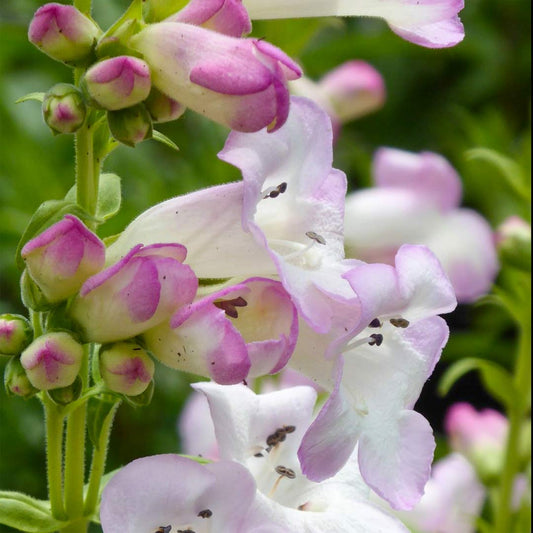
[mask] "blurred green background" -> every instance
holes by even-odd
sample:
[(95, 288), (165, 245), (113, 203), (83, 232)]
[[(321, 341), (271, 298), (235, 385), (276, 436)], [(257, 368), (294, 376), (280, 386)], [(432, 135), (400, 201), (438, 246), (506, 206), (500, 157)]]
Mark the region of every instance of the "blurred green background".
[[(415, 151), (430, 150), (443, 154), (456, 166), (464, 181), (464, 203), (479, 210), (495, 227), (509, 215), (518, 214), (529, 220), (529, 206), (523, 204), (496, 168), (483, 161), (467, 159), (464, 152), (475, 147), (489, 147), (517, 162), (527, 177), (530, 173), (530, 0), (468, 0), (461, 16), (467, 33), (464, 42), (449, 50), (429, 50), (407, 43), (392, 33), (382, 21), (371, 19), (267, 21), (254, 24), (253, 36), (264, 37), (296, 58), (310, 78), (317, 78), (347, 59), (366, 59), (384, 75), (388, 96), (382, 110), (344, 127), (335, 149), (335, 165), (347, 173), (352, 189), (370, 184), (370, 161), (375, 148), (384, 145)], [(73, 183), (73, 139), (68, 136), (53, 137), (41, 119), (39, 103), (13, 104), (17, 98), (33, 91), (45, 91), (57, 82), (70, 82), (71, 70), (48, 58), (27, 42), (26, 29), (34, 11), (44, 2), (29, 0), (0, 0), (0, 312), (24, 312), (20, 302), (14, 256), (17, 241), (32, 213), (45, 200), (62, 198)], [(101, 237), (117, 233), (137, 214), (158, 201), (208, 185), (239, 179), (237, 171), (215, 158), (222, 146), (228, 131), (189, 111), (179, 120), (159, 128), (181, 148), (178, 153), (150, 140), (133, 149), (121, 147), (108, 158), (104, 168), (122, 176), (124, 197), (122, 213), (101, 227)], [(176, 418), (188, 391), (188, 377), (158, 368), (156, 394), (150, 407), (136, 410), (128, 406), (120, 407), (111, 442), (110, 469), (143, 455), (177, 451)], [(38, 401), (6, 397), (3, 389), (0, 393), (0, 484), (2, 489), (21, 490), (42, 498), (46, 496), (42, 414)], [(453, 360), (467, 355), (488, 358), (510, 365), (514, 351), (514, 328), (508, 317), (495, 305), (460, 307), (449, 319), (453, 332), (440, 369)], [(439, 399), (433, 391), (439, 372), (430, 381), (417, 406), (440, 432), (444, 409), (453, 400), (466, 399), (478, 405), (495, 405), (473, 376), (457, 384), (448, 399)], [(94, 18), (105, 28), (121, 14), (128, 2), (117, 0), (94, 0)]]

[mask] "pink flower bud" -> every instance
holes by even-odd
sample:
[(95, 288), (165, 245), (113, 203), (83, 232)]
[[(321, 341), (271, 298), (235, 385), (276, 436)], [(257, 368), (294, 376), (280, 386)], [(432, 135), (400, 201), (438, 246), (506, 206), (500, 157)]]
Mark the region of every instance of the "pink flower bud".
[(44, 5), (36, 11), (29, 27), (28, 37), (31, 42), (45, 53), (54, 59), (66, 62), (77, 62), (84, 59), (90, 54), (99, 35), (100, 31), (93, 21), (84, 15), (73, 6), (54, 3)]
[(301, 69), (280, 50), (265, 41), (254, 39), (242, 39), (231, 37), (189, 24), (163, 22), (150, 25), (130, 39), (130, 45), (142, 54), (151, 68), (153, 84), (161, 91), (186, 106), (210, 118), (235, 130), (248, 132), (257, 131), (267, 126), (270, 132), (279, 129), (287, 119), (289, 108), (289, 95), (286, 82), (300, 77)]
[(66, 387), (73, 383), (80, 370), (83, 353), (83, 347), (72, 336), (65, 332), (52, 332), (37, 338), (21, 355), (21, 363), (26, 371), (28, 378), (33, 386), (40, 390), (48, 390)]
[(237, 37), (250, 33), (251, 29), (251, 22), (245, 7), (242, 4), (242, 0), (190, 0), (184, 8), (167, 18), (166, 21), (186, 23), (204, 27), (230, 36)]
[(146, 139), (151, 138), (153, 133), (152, 122), (149, 112), (144, 105), (140, 104), (125, 109), (114, 111), (108, 111), (107, 116), (108, 122), (111, 133), (114, 139), (128, 146), (132, 147)]
[(511, 216), (504, 221), (497, 229), (496, 236), (496, 242), (499, 254), (501, 255), (502, 259), (514, 267), (525, 271), (530, 272), (531, 268), (531, 225), (521, 218), (517, 216)]
[(32, 334), (32, 329), (27, 319), (23, 316), (10, 314), (2, 314), (0, 317), (0, 355), (19, 355), (27, 345), (31, 342)]
[(94, 102), (103, 108), (109, 110), (117, 110), (127, 108), (139, 103), (146, 99), (150, 92), (151, 84), (149, 66), (143, 61), (135, 57), (127, 56), (118, 56), (96, 63), (86, 72), (83, 85)]
[(6, 365), (4, 376), (4, 380), (5, 388), (7, 393), (19, 396), (24, 398), (28, 398), (39, 392), (30, 382), (23, 367), (22, 366), (19, 358), (11, 358)]
[(173, 121), (180, 117), (184, 112), (186, 108), (178, 102), (162, 93), (153, 87), (149, 96), (144, 104), (150, 115), (153, 121), (159, 123)]
[(468, 403), (457, 403), (452, 406), (447, 413), (444, 421), (445, 429), (448, 434), (451, 448), (467, 457), (474, 465), (480, 476), (484, 479), (497, 476), (503, 465), (508, 426), (508, 420), (500, 413), (492, 409), (485, 409), (478, 411)]
[(57, 302), (65, 299), (75, 294), (87, 278), (97, 272), (104, 266), (105, 258), (105, 247), (102, 241), (83, 224), (79, 219), (72, 215), (65, 215), (65, 217), (28, 242), (23, 248), (21, 254), (30, 275), (50, 302)]
[(142, 393), (146, 390), (152, 379), (155, 367), (153, 362), (146, 351), (137, 344), (125, 342), (121, 342), (102, 348), (100, 355), (100, 373), (107, 387), (113, 391), (131, 396), (135, 396)]
[(86, 114), (86, 107), (81, 92), (73, 85), (61, 83), (56, 85), (45, 95), (42, 106), (43, 116), (46, 123), (55, 133), (59, 134), (64, 133), (72, 133), (78, 130), (84, 122)]
[(178, 244), (155, 244), (144, 247), (140, 244), (134, 248), (120, 261), (87, 280), (81, 289), (71, 308), (72, 316), (84, 330), (86, 340), (104, 343), (131, 338), (164, 321), (183, 305), (191, 302), (195, 296), (198, 284), (197, 278), (190, 267), (182, 263), (186, 255), (186, 249)]

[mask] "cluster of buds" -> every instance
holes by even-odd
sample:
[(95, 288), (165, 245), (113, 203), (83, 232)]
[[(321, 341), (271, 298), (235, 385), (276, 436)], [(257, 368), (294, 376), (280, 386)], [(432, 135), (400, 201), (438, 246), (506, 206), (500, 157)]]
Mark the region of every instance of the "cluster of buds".
[(119, 142), (131, 146), (152, 137), (152, 123), (175, 120), (189, 107), (230, 128), (242, 131), (256, 131), (266, 127), (272, 132), (286, 122), (289, 106), (288, 81), (302, 76), (299, 67), (280, 50), (262, 40), (241, 38), (251, 30), (250, 18), (241, 2), (213, 2), (193, 1), (177, 12), (174, 5), (163, 22), (159, 15), (148, 8), (147, 18), (155, 23), (147, 25), (136, 19), (126, 18), (104, 34), (92, 20), (72, 6), (53, 3), (44, 5), (35, 13), (28, 32), (29, 40), (47, 55), (71, 66), (80, 66), (87, 69), (79, 84), (81, 90), (62, 84), (53, 88), (46, 96), (42, 107), (45, 120), (55, 134), (75, 132), (84, 123), (87, 107), (106, 112), (111, 134)]

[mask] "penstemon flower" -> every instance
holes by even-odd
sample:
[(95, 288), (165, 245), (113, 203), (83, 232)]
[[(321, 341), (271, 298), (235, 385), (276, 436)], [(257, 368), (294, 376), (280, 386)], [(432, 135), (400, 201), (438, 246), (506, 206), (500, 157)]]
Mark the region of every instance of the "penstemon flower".
[(269, 19), (303, 17), (332, 16), (362, 16), (379, 17), (385, 19), (393, 31), (403, 38), (416, 44), (432, 48), (438, 48), (454, 46), (464, 38), (464, 30), (457, 14), (464, 8), (464, 0), (342, 0), (334, 2), (326, 0), (299, 0), (288, 2), (280, 0), (243, 0), (251, 19)]
[(459, 207), (461, 196), (461, 181), (455, 170), (442, 156), (429, 152), (417, 154), (389, 148), (380, 148), (375, 155), (373, 165), (375, 187), (355, 192), (347, 196), (345, 230), (347, 255), (367, 261), (392, 263), (395, 252), (402, 243), (424, 244), (435, 253), (451, 281), (460, 302), (471, 302), (488, 292), (498, 271), (498, 266), (493, 233), (487, 221), (473, 210)]
[(148, 26), (130, 39), (130, 46), (141, 54), (150, 67), (153, 85), (162, 92), (185, 106), (235, 130), (249, 132), (268, 127), (270, 131), (274, 131), (283, 125), (287, 117), (289, 108), (289, 97), (287, 82), (302, 76), (298, 65), (280, 50), (267, 42), (256, 39), (241, 39), (182, 22), (162, 22)]
[(362, 311), (356, 329), (343, 338), (348, 344), (333, 343), (340, 356), (320, 357), (326, 350), (328, 339), (321, 338), (308, 331), (301, 332), (291, 366), (312, 378), (332, 393), (303, 440), (299, 455), (304, 473), (313, 480), (323, 480), (337, 472), (347, 462), (357, 442), (359, 467), (366, 482), (396, 509), (411, 509), (420, 498), (429, 475), (434, 446), (430, 424), (412, 409), (424, 383), (432, 373), (448, 337), (446, 322), (436, 314), (452, 311), (456, 303), (452, 288), (433, 254), (423, 247), (405, 245), (397, 253), (395, 268), (387, 265), (361, 265), (344, 275), (359, 298)]

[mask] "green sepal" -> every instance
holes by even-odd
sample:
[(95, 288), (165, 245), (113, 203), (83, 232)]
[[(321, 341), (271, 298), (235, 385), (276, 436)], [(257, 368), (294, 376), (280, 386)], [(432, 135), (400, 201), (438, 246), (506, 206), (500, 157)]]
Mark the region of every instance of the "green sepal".
[(142, 407), (146, 406), (150, 404), (152, 400), (155, 387), (153, 378), (146, 390), (142, 393), (136, 396), (132, 396), (122, 395), (121, 396), (125, 401), (134, 407)]
[[(121, 203), (121, 179), (118, 175), (111, 173), (105, 173), (100, 175), (99, 187), (95, 217), (100, 224), (117, 214), (120, 209)], [(64, 200), (76, 202), (76, 186), (73, 186), (67, 193)]]
[(99, 40), (96, 49), (96, 54), (99, 59), (111, 56), (126, 55), (142, 57), (139, 53), (129, 47), (127, 43), (130, 37), (141, 30), (144, 25), (143, 20), (142, 8), (143, 0), (133, 0), (129, 7), (125, 12), (104, 34)]
[[(33, 386), (27, 377), (26, 373), (22, 365), (19, 357), (10, 357), (4, 369), (4, 386), (7, 396), (13, 397), (17, 396), (26, 399), (32, 398), (40, 391)], [(14, 393), (10, 386), (13, 384), (13, 381), (18, 381), (19, 393)], [(26, 390), (22, 391), (20, 389), (21, 385), (25, 387)]]
[(83, 387), (83, 385), (80, 376), (77, 376), (74, 382), (70, 386), (54, 389), (47, 391), (48, 396), (56, 405), (63, 406), (67, 405), (72, 402), (76, 400), (80, 397)]
[(51, 310), (56, 305), (49, 302), (45, 297), (41, 290), (25, 269), (22, 274), (20, 283), (21, 291), (21, 299), (26, 308), (31, 309), (37, 312), (43, 312)]
[(24, 102), (33, 100), (42, 103), (44, 99), (46, 93), (44, 92), (33, 92), (25, 95), (19, 98), (15, 101), (15, 104), (23, 103)]
[(156, 130), (152, 130), (152, 139), (161, 143), (167, 146), (176, 151), (179, 151), (179, 148), (172, 140), (162, 133)]
[(182, 9), (187, 4), (188, 0), (149, 0), (146, 2), (145, 13), (145, 20), (150, 23), (159, 22)]
[(49, 533), (59, 530), (68, 525), (68, 522), (58, 520), (52, 516), (49, 502), (33, 498), (24, 494), (12, 491), (0, 491), (0, 524), (10, 527), (17, 530), (29, 533)]
[(118, 233), (118, 234), (111, 235), (102, 239), (107, 249), (111, 245), (118, 240), (122, 233)]
[(103, 114), (95, 126), (94, 133), (94, 144), (93, 146), (95, 158), (101, 166), (108, 155), (116, 149), (121, 144), (113, 138), (112, 138), (106, 114)]
[(114, 416), (114, 412), (120, 402), (120, 398), (116, 395), (112, 394), (104, 394), (96, 398), (91, 398), (88, 400), (87, 415), (87, 429), (89, 438), (94, 447), (98, 450), (100, 445), (100, 439), (102, 427), (108, 418)]
[(489, 393), (507, 408), (514, 408), (522, 402), (520, 395), (515, 386), (511, 375), (508, 371), (499, 365), (491, 361), (477, 358), (467, 358), (458, 361), (451, 365), (446, 371), (442, 377), (438, 389), (439, 393), (443, 396), (447, 394), (454, 383), (460, 378), (467, 373), (474, 370), (479, 371), (482, 382)]
[[(52, 308), (45, 318), (45, 329), (48, 331), (65, 331), (72, 335), (77, 328), (77, 326), (68, 313), (69, 306), (67, 301), (63, 301)], [(77, 341), (81, 341), (80, 335), (75, 335)]]
[(17, 247), (16, 254), (16, 259), (17, 265), (22, 271), (24, 268), (24, 262), (21, 256), (21, 251), (26, 243), (49, 227), (63, 218), (67, 214), (71, 214), (76, 216), (86, 223), (89, 221), (94, 222), (97, 220), (74, 202), (67, 200), (50, 200), (41, 204), (33, 215), (25, 229)]

